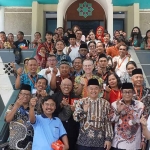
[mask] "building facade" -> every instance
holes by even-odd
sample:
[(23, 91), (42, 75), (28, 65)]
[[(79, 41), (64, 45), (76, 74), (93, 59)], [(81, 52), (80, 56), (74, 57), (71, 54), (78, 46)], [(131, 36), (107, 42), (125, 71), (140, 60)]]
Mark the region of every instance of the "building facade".
[(15, 36), (19, 30), (24, 31), (26, 39), (32, 40), (34, 35), (35, 31), (41, 32), (43, 38), (46, 31), (53, 31), (57, 27), (64, 27), (65, 29), (70, 28), (74, 25), (79, 25), (83, 31), (85, 36), (90, 29), (96, 29), (97, 26), (102, 25), (113, 37), (113, 31), (118, 29), (126, 31), (128, 36), (130, 36), (130, 33), (133, 27), (136, 26), (140, 27), (143, 36), (150, 27), (150, 0), (127, 0), (123, 1), (113, 0), (34, 0), (36, 1), (29, 0), (23, 1), (15, 0), (11, 0), (3, 1), (5, 0), (0, 0), (0, 31), (5, 31), (7, 35), (9, 33), (13, 33)]

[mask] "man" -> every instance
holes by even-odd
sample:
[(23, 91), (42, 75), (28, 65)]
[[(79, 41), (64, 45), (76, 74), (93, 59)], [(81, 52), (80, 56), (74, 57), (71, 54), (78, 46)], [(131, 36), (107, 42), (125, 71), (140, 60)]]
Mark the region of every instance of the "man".
[[(47, 62), (47, 64), (49, 67), (45, 69), (42, 69), (38, 74), (42, 76), (48, 80), (48, 84), (50, 85), (51, 78), (53, 69), (56, 67), (57, 63), (56, 56), (54, 55), (48, 55)], [(60, 75), (60, 73), (58, 69), (56, 70), (58, 71), (56, 75), (56, 76)]]
[(29, 45), (29, 41), (25, 40), (24, 37), (24, 33), (21, 31), (19, 31), (17, 35), (17, 38), (18, 40), (14, 42), (14, 46), (15, 44), (16, 48), (27, 49), (28, 49)]
[[(88, 80), (92, 78), (94, 79), (98, 79), (99, 83), (102, 84), (103, 82), (103, 81), (100, 77), (93, 74), (94, 65), (93, 60), (89, 59), (85, 59), (83, 62), (83, 69), (85, 73), (83, 75), (79, 76), (78, 75), (75, 79), (74, 87), (75, 86), (74, 90), (75, 94), (82, 97), (83, 99), (83, 97), (87, 97), (87, 86)], [(99, 94), (102, 96), (101, 94), (104, 94), (102, 93)]]
[(56, 43), (55, 47), (57, 51), (56, 54), (56, 58), (58, 62), (57, 64), (60, 65), (58, 64), (62, 61), (61, 60), (65, 59), (71, 64), (72, 61), (71, 60), (70, 56), (67, 55), (63, 53), (63, 50), (65, 46), (64, 42), (60, 40), (59, 39)]
[(76, 43), (76, 35), (74, 34), (69, 34), (69, 41), (70, 45), (67, 50), (67, 53), (70, 57), (72, 61), (77, 57), (79, 56), (78, 49), (79, 51), (79, 47)]
[(143, 113), (144, 108), (144, 104), (141, 102), (133, 99), (134, 88), (133, 87), (132, 83), (123, 83), (122, 88), (122, 99), (114, 102), (112, 104), (112, 109), (110, 115), (111, 121), (115, 123), (115, 128), (114, 130), (115, 136), (114, 136), (112, 144), (113, 150), (125, 150), (123, 149), (130, 150), (141, 150), (139, 149), (145, 150), (146, 142), (143, 136), (142, 137), (142, 132), (140, 123), (140, 119)]
[(31, 96), (31, 86), (26, 84), (23, 84), (21, 87), (18, 98), (14, 104), (11, 104), (6, 112), (5, 121), (9, 123), (10, 134), (9, 139), (9, 145), (10, 149), (15, 149), (20, 150), (24, 149), (25, 150), (31, 150), (32, 139), (33, 135), (33, 129), (29, 122), (29, 115), (28, 117), (29, 111), (29, 103)]
[(80, 122), (80, 126), (79, 135), (77, 142), (78, 146), (78, 150), (110, 150), (111, 146), (111, 141), (113, 137), (113, 133), (112, 126), (108, 117), (110, 106), (109, 102), (106, 100), (102, 98), (99, 98), (99, 93), (101, 92), (101, 88), (102, 88), (97, 79), (90, 79), (88, 82), (87, 87), (88, 97), (78, 100), (76, 104), (74, 114), (73, 114), (75, 121)]
[(145, 107), (145, 109), (144, 114), (148, 116), (149, 114), (150, 116), (150, 95), (149, 97), (150, 93), (150, 89), (145, 87), (143, 84), (144, 79), (143, 77), (143, 73), (141, 69), (139, 68), (135, 69), (132, 72), (132, 78), (131, 78), (134, 88), (134, 93), (133, 98), (144, 103)]
[(115, 68), (115, 70), (116, 74), (120, 77), (124, 75), (126, 71), (126, 65), (128, 62), (134, 60), (127, 55), (128, 53), (128, 48), (126, 44), (125, 43), (121, 43), (119, 46), (119, 56), (114, 57), (113, 60)]
[(63, 34), (64, 30), (63, 32), (64, 29), (62, 27), (58, 27), (57, 30), (57, 32), (59, 36), (59, 40), (62, 40), (63, 38)]
[(0, 34), (0, 49), (4, 49), (4, 44), (7, 40), (6, 35), (4, 31), (1, 31)]
[(66, 137), (66, 132), (59, 118), (55, 117), (53, 117), (53, 112), (55, 111), (56, 107), (56, 105), (52, 97), (50, 96), (46, 96), (42, 101), (42, 108), (43, 114), (34, 116), (36, 115), (35, 114), (34, 110), (36, 105), (36, 99), (34, 98), (33, 97), (30, 101), (30, 109), (29, 114), (30, 122), (32, 125), (34, 129), (34, 133), (32, 150), (53, 150), (52, 145), (52, 143), (56, 142), (60, 138), (62, 141), (64, 145), (63, 150), (67, 150), (69, 149), (67, 135)]
[[(37, 65), (37, 60), (34, 58), (30, 58), (28, 61), (27, 66), (28, 70), (28, 74), (22, 74), (23, 71), (20, 67), (17, 71), (17, 77), (15, 83), (15, 88), (18, 89), (19, 89), (22, 84), (29, 84), (31, 87), (32, 94), (35, 94), (35, 90), (36, 91), (34, 86), (36, 82), (37, 79), (43, 76), (37, 74), (38, 64)], [(49, 91), (49, 87), (48, 85), (47, 92)]]
[(76, 42), (78, 46), (79, 46), (84, 43), (86, 43), (80, 39), (82, 39), (82, 30), (78, 29), (75, 33), (76, 37)]
[(71, 74), (76, 77), (82, 75), (83, 75), (83, 71), (82, 66), (83, 68), (83, 62), (81, 57), (76, 57), (73, 62), (73, 66), (74, 72)]
[(50, 85), (51, 89), (55, 91), (55, 93), (60, 91), (60, 85), (62, 80), (66, 78), (70, 79), (72, 82), (73, 84), (74, 82), (74, 77), (72, 76), (70, 76), (70, 67), (71, 69), (69, 62), (68, 64), (67, 60), (62, 60), (60, 63), (59, 67), (60, 75), (58, 76), (56, 76), (57, 72), (56, 68), (54, 69), (53, 69)]
[(88, 53), (88, 47), (86, 43), (82, 43), (80, 46), (78, 53), (79, 51), (79, 57), (81, 57), (83, 61), (84, 60), (85, 60)]
[(79, 99), (71, 92), (73, 87), (72, 81), (66, 78), (67, 79), (62, 80), (61, 85), (60, 84), (61, 91), (54, 94), (53, 97), (53, 98), (56, 103), (56, 109), (54, 113), (54, 115), (58, 116), (62, 122), (66, 130), (69, 142), (69, 150), (76, 150), (76, 143), (79, 131), (79, 123), (74, 121), (73, 118), (73, 114), (75, 102)]

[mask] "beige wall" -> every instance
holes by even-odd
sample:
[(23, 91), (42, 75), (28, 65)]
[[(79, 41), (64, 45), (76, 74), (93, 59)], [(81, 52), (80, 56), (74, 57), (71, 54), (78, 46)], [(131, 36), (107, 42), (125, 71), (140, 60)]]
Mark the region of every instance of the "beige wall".
[(5, 8), (4, 21), (4, 27), (6, 34), (10, 33), (14, 33), (12, 34), (16, 35), (18, 31), (23, 31), (25, 35), (28, 35), (24, 37), (27, 38), (25, 39), (31, 40), (31, 30), (32, 14), (32, 9), (30, 8)]

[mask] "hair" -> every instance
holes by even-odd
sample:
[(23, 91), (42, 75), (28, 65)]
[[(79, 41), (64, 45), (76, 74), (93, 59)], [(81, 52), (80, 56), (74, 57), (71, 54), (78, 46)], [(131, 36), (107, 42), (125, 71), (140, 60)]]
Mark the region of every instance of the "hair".
[(90, 41), (88, 44), (88, 48), (90, 44), (93, 43), (95, 46), (96, 48), (96, 42), (94, 41)]
[(123, 42), (121, 42), (118, 47), (120, 48), (122, 46), (126, 47), (127, 52), (128, 50), (128, 46)]
[(138, 27), (134, 27), (131, 32), (131, 36), (132, 40), (131, 42), (133, 42), (134, 38), (133, 30), (136, 28), (140, 31), (138, 33), (137, 36), (137, 45), (139, 48), (143, 39), (142, 37), (140, 28)]
[(47, 58), (55, 57), (56, 59), (56, 55), (50, 54), (49, 54)]
[(128, 65), (132, 64), (135, 68), (137, 68), (137, 64), (133, 61), (129, 61), (126, 65), (126, 69), (127, 69)]
[(86, 61), (91, 61), (94, 66), (94, 61), (91, 59), (86, 59), (82, 62), (84, 63)]
[(5, 34), (5, 35), (7, 34), (3, 31), (1, 31), (0, 34)]
[(75, 33), (79, 31), (84, 32), (80, 29), (78, 29), (78, 31), (77, 29)]
[(146, 35), (144, 38), (145, 43), (147, 44), (147, 40), (148, 38), (147, 35), (149, 31), (150, 33), (150, 30), (147, 30)]
[(49, 31), (46, 31), (45, 35), (47, 35), (48, 34), (53, 36), (53, 32)]
[(72, 62), (73, 64), (76, 59), (80, 59), (83, 64), (83, 61), (81, 57), (77, 57), (72, 61), (74, 62)]
[(39, 80), (44, 79), (46, 82), (46, 87), (48, 84), (48, 80), (46, 78), (42, 77), (38, 78), (37, 77), (36, 84)]
[(43, 106), (44, 102), (45, 102), (49, 100), (50, 99), (54, 101), (52, 102), (55, 102), (52, 96), (48, 95), (49, 96), (45, 96), (42, 100), (41, 103)]
[(57, 40), (55, 44), (55, 47), (58, 42), (62, 42), (64, 45), (65, 47), (65, 44), (63, 40)]
[(77, 25), (74, 25), (72, 28), (73, 31), (76, 26), (79, 30), (81, 28)]
[(24, 33), (22, 31), (18, 31), (18, 33), (24, 36)]
[(35, 34), (39, 34), (41, 37), (41, 33), (39, 32), (35, 32), (34, 36)]
[(109, 77), (109, 76), (114, 75), (117, 80), (117, 86), (119, 89), (123, 86), (122, 85), (121, 81), (119, 77), (116, 73), (112, 72), (109, 72), (106, 80), (106, 84), (109, 85), (108, 81)]
[(114, 33), (114, 37), (117, 31), (118, 32), (120, 33), (119, 30), (115, 30)]
[(35, 60), (37, 63), (37, 60), (33, 57), (32, 57), (28, 59), (28, 61), (33, 60)]
[(112, 36), (108, 33), (107, 33), (103, 36), (106, 37), (104, 36), (109, 35), (110, 39), (111, 37)]
[(53, 36), (56, 35), (60, 36), (59, 35), (58, 33), (54, 33)]

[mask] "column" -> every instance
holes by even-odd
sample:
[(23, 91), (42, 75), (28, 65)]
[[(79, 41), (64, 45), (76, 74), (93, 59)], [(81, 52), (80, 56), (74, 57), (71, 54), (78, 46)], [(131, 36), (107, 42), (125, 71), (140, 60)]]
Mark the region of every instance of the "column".
[(0, 6), (0, 31), (4, 31), (4, 7)]

